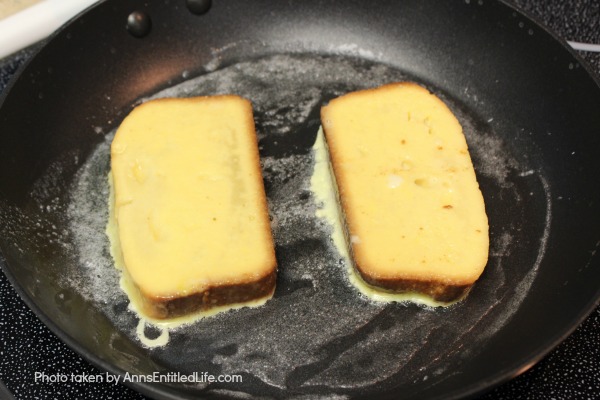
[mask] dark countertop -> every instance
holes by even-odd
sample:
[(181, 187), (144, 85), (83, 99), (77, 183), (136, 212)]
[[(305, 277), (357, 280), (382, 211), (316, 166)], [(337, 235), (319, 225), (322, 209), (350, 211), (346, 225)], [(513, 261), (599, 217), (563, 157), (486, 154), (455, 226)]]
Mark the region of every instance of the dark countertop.
[[(102, 373), (69, 348), (42, 324), (17, 295), (4, 275), (0, 274), (0, 377), (11, 394), (18, 399), (69, 399), (73, 398), (100, 399), (141, 399), (145, 397), (124, 386), (110, 383), (78, 383), (74, 382), (37, 384), (23, 377), (32, 375), (32, 371), (43, 371), (46, 375), (63, 374), (92, 374)], [(600, 399), (600, 308), (594, 311), (569, 337), (532, 368), (481, 397), (486, 399)], [(510, 0), (523, 12), (545, 26), (558, 37), (570, 41), (600, 44), (600, 0)], [(33, 54), (35, 46), (0, 61), (0, 92), (4, 89), (19, 66)], [(600, 79), (600, 53), (579, 51), (580, 55), (593, 73)], [(10, 396), (0, 382), (0, 398), (4, 399)]]

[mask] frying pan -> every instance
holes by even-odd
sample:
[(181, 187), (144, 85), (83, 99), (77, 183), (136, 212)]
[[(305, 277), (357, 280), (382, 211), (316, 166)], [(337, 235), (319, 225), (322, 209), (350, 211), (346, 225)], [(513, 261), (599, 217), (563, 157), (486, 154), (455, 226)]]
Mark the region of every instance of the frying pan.
[[(243, 383), (202, 384), (128, 382), (139, 392), (158, 398), (267, 396), (276, 397), (458, 398), (475, 395), (527, 369), (563, 339), (599, 304), (600, 188), (594, 183), (599, 174), (600, 88), (572, 50), (504, 3), (489, 0), (455, 1), (217, 1), (206, 13), (193, 12), (181, 2), (105, 1), (72, 21), (54, 36), (19, 72), (0, 105), (0, 248), (7, 262), (4, 272), (28, 305), (61, 339), (95, 365), (113, 374), (201, 373), (242, 375)], [(237, 310), (173, 332), (168, 346), (151, 350), (141, 345), (133, 332), (137, 322), (119, 288), (103, 231), (107, 205), (108, 146), (113, 131), (134, 105), (154, 96), (184, 96), (230, 92), (247, 96), (254, 104), (264, 178), (274, 227), (279, 273), (275, 298), (262, 308)], [(490, 219), (491, 251), (487, 269), (466, 300), (448, 309), (431, 309), (405, 304), (375, 304), (357, 295), (347, 283), (339, 257), (327, 239), (331, 228), (313, 215), (318, 205), (307, 186), (314, 162), (311, 150), (319, 124), (317, 109), (331, 98), (351, 90), (380, 84), (392, 80), (412, 80), (427, 87), (447, 103), (463, 124)]]

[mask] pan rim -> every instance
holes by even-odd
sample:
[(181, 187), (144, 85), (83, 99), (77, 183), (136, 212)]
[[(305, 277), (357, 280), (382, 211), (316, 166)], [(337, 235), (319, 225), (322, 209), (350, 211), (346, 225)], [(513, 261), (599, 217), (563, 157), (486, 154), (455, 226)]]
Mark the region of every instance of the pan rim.
[(554, 41), (559, 43), (585, 70), (595, 83), (598, 88), (600, 88), (600, 74), (593, 71), (589, 63), (569, 44), (567, 40), (562, 38), (548, 27), (537, 17), (523, 10), (518, 9), (515, 5), (509, 3), (508, 0), (495, 0), (524, 17), (535, 24), (537, 28), (538, 28), (551, 37)]

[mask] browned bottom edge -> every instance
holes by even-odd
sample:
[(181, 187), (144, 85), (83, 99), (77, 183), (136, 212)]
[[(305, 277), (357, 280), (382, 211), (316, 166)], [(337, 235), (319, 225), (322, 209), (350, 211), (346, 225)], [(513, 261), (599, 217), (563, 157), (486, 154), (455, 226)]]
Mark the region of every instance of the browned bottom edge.
[(465, 297), (473, 285), (471, 284), (447, 284), (434, 281), (430, 281), (411, 279), (386, 279), (376, 278), (366, 275), (358, 267), (356, 269), (361, 278), (368, 284), (377, 288), (380, 288), (385, 291), (396, 293), (419, 293), (431, 297), (433, 300), (446, 303), (455, 301)]
[(275, 287), (276, 277), (276, 270), (256, 281), (240, 284), (225, 285), (212, 287), (200, 292), (183, 297), (179, 297), (170, 299), (157, 298), (150, 298), (140, 293), (143, 303), (144, 311), (150, 317), (158, 319), (167, 319), (179, 317), (201, 311), (205, 311), (214, 307), (247, 302), (265, 297), (272, 293)]

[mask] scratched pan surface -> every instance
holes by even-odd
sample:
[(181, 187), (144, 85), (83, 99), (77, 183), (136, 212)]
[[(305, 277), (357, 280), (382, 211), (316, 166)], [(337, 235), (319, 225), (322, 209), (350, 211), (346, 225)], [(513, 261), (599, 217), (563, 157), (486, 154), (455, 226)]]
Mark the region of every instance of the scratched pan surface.
[[(525, 370), (569, 334), (598, 303), (600, 219), (599, 162), (600, 89), (573, 53), (544, 30), (509, 7), (496, 1), (316, 1), (217, 1), (205, 15), (190, 14), (183, 1), (145, 2), (106, 1), (73, 21), (50, 40), (14, 80), (0, 107), (0, 247), (7, 261), (4, 271), (25, 301), (58, 336), (94, 364), (115, 374), (187, 373), (242, 374), (242, 384), (133, 383), (135, 389), (157, 398), (266, 396), (276, 398), (454, 398), (474, 395)], [(128, 309), (108, 253), (104, 227), (107, 216), (108, 147), (115, 128), (134, 105), (151, 97), (201, 95), (232, 92), (252, 99), (279, 266), (276, 296), (264, 307), (230, 312), (173, 332), (167, 346), (150, 350), (141, 345), (135, 333), (138, 320)], [(406, 304), (380, 304), (367, 301), (348, 285), (342, 259), (329, 241), (330, 226), (313, 215), (318, 206), (309, 188), (314, 162), (311, 150), (319, 124), (318, 109), (325, 101), (344, 92), (398, 80), (413, 80), (429, 88), (449, 105), (463, 124), (485, 200), (490, 223), (490, 263), (467, 299), (454, 307), (434, 310)], [(132, 11), (145, 11), (153, 21), (151, 31), (143, 38), (132, 37), (124, 27)]]

